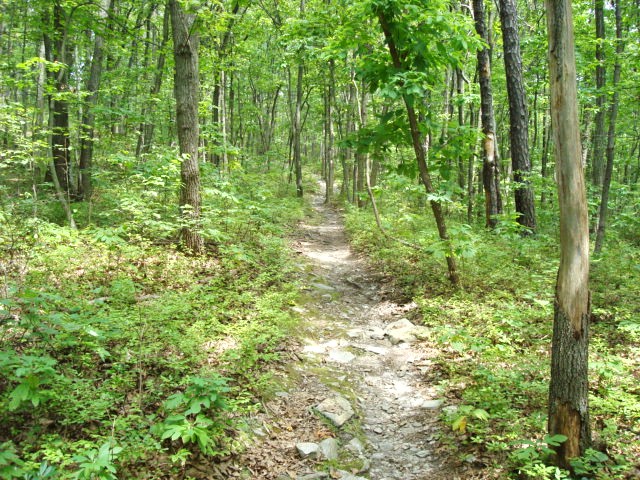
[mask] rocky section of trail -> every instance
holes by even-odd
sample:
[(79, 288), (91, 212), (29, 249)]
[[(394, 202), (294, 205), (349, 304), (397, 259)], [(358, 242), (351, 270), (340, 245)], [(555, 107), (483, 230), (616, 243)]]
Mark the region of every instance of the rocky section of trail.
[(450, 479), (458, 477), (441, 462), (437, 420), (443, 402), (435, 389), (423, 380), (430, 367), (430, 352), (420, 346), (420, 340), (430, 336), (429, 329), (411, 322), (411, 315), (416, 305), (400, 305), (385, 299), (380, 286), (370, 274), (365, 264), (350, 250), (339, 213), (325, 206), (318, 196), (313, 204), (320, 218), (318, 223), (301, 225), (299, 237), (292, 243), (304, 263), (307, 288), (306, 304), (296, 307), (303, 319), (301, 341), (290, 353), (291, 360), (280, 373), (286, 388), (266, 404), (267, 414), (258, 418), (261, 425), (253, 431), (262, 439), (243, 457), (243, 464), (250, 472), (251, 478), (273, 480), (308, 480), (329, 478), (391, 480)]

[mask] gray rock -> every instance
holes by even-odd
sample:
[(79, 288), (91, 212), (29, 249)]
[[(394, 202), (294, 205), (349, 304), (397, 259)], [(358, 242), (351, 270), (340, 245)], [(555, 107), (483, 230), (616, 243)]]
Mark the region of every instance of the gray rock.
[(436, 399), (432, 400), (426, 400), (421, 404), (422, 408), (429, 409), (437, 409), (441, 407), (443, 405), (444, 401), (441, 399)]
[(397, 345), (401, 343), (405, 343), (409, 344), (415, 342), (417, 339), (413, 334), (411, 330), (407, 329), (398, 329), (396, 330), (387, 331), (386, 335), (388, 336), (390, 341), (392, 345)]
[(339, 363), (349, 363), (355, 359), (355, 355), (350, 352), (341, 350), (333, 350), (329, 352), (329, 360)]
[(329, 291), (333, 291), (336, 289), (332, 286), (331, 286), (320, 283), (314, 282), (316, 283), (311, 283), (311, 286), (315, 288), (316, 290)]
[(368, 334), (371, 339), (378, 340), (383, 340), (385, 336), (385, 330), (381, 328), (375, 327), (368, 331)]
[(334, 460), (338, 459), (339, 453), (339, 448), (338, 441), (334, 438), (326, 438), (319, 443), (319, 447), (322, 457), (328, 460)]
[(416, 326), (412, 333), (418, 340), (429, 340), (432, 336), (432, 332), (429, 328), (422, 326)]
[(414, 334), (418, 327), (417, 327), (407, 319), (403, 318), (395, 322), (390, 323), (387, 327), (385, 331), (386, 336), (388, 336), (391, 343), (395, 345), (402, 343), (411, 343), (415, 342), (417, 338)]
[(450, 405), (448, 406), (443, 408), (443, 412), (448, 415), (455, 413), (458, 409), (458, 406), (456, 405)]
[(301, 442), (296, 444), (296, 449), (298, 453), (301, 458), (317, 458), (320, 452), (320, 448), (318, 444), (310, 442)]
[(366, 351), (377, 354), (378, 355), (383, 355), (387, 353), (387, 349), (383, 347), (381, 347), (370, 345), (362, 345), (357, 348), (360, 348)]
[(328, 398), (316, 406), (316, 410), (322, 415), (329, 419), (336, 427), (340, 427), (345, 424), (348, 420), (352, 418), (355, 413), (349, 401), (340, 395), (336, 395), (336, 396)]
[(345, 447), (348, 450), (352, 452), (357, 454), (361, 454), (364, 450), (364, 446), (361, 441), (357, 438), (353, 437)]
[(387, 325), (387, 329), (386, 327), (387, 332), (391, 330), (406, 329), (412, 329), (416, 328), (416, 326), (406, 318), (403, 318), (399, 320), (391, 323)]
[[(358, 329), (352, 329), (346, 332), (348, 337), (354, 339), (359, 337), (362, 336), (362, 331)], [(347, 314), (344, 318), (348, 320), (351, 317), (348, 315)]]

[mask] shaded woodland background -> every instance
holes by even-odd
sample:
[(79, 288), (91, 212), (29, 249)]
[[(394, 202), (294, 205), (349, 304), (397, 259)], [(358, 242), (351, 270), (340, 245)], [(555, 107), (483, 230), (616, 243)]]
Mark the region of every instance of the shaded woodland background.
[[(443, 413), (441, 442), (450, 447), (452, 463), (472, 464), (482, 478), (570, 478), (550, 461), (554, 438), (545, 437), (553, 290), (558, 264), (558, 218), (549, 97), (546, 23), (542, 1), (437, 2), (287, 0), (144, 2), (121, 0), (25, 0), (0, 3), (0, 273), (0, 478), (197, 478), (194, 465), (231, 458), (247, 444), (249, 416), (275, 389), (268, 372), (295, 330), (299, 266), (287, 248), (285, 237), (308, 210), (305, 201), (320, 176), (328, 185), (326, 201), (345, 208), (346, 225), (355, 248), (366, 253), (402, 299), (415, 301), (441, 356), (427, 376), (458, 409)], [(582, 149), (592, 241), (590, 403), (594, 445), (572, 467), (576, 478), (636, 478), (640, 464), (640, 306), (638, 302), (640, 218), (640, 4), (633, 0), (573, 2)], [(184, 148), (181, 101), (191, 107), (191, 151)], [(192, 76), (174, 83), (175, 68), (187, 53), (195, 69)]]

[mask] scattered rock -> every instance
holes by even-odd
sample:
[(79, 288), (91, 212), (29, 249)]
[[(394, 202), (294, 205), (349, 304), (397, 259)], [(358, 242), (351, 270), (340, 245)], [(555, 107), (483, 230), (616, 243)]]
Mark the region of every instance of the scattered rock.
[(454, 413), (458, 410), (458, 406), (456, 405), (450, 405), (448, 406), (443, 408), (443, 412), (448, 415), (450, 415)]
[(383, 355), (387, 353), (387, 349), (383, 347), (381, 347), (370, 345), (362, 345), (357, 347), (363, 350), (379, 355)]
[(359, 454), (363, 453), (364, 449), (364, 445), (362, 443), (359, 439), (354, 437), (349, 442), (344, 448), (354, 453)]
[(335, 291), (335, 288), (332, 286), (327, 285), (320, 283), (314, 282), (316, 283), (311, 283), (311, 286), (317, 290), (326, 291)]
[(388, 331), (386, 334), (389, 338), (392, 345), (397, 345), (401, 343), (407, 343), (407, 344), (415, 342), (417, 339), (410, 330), (404, 330), (401, 329), (397, 330)]
[(381, 328), (375, 327), (372, 328), (372, 329), (368, 331), (369, 338), (376, 340), (383, 340), (385, 336), (385, 330)]
[[(347, 336), (350, 338), (354, 339), (359, 337), (362, 335), (362, 331), (359, 329), (352, 329), (348, 331), (347, 332)], [(347, 315), (346, 319), (350, 318)]]
[(327, 418), (338, 428), (345, 424), (348, 420), (352, 418), (355, 413), (349, 401), (340, 395), (335, 395), (337, 396), (327, 398), (315, 407), (319, 413)]
[(406, 318), (403, 318), (395, 322), (390, 323), (385, 331), (385, 334), (393, 345), (396, 345), (402, 343), (413, 343), (417, 339), (414, 333), (418, 328)]
[(320, 448), (318, 444), (310, 442), (301, 442), (296, 444), (296, 449), (298, 453), (301, 458), (317, 458), (320, 452)]
[(387, 325), (387, 332), (391, 330), (408, 329), (414, 329), (416, 326), (406, 318), (403, 318), (399, 320), (391, 323)]
[(429, 409), (437, 409), (441, 407), (443, 405), (444, 401), (441, 399), (436, 399), (432, 400), (426, 400), (421, 404), (422, 408)]
[(355, 359), (355, 355), (350, 352), (341, 350), (333, 350), (329, 352), (329, 360), (339, 363), (349, 363)]
[(334, 438), (327, 438), (320, 442), (319, 447), (320, 452), (323, 458), (327, 460), (334, 460), (338, 459), (339, 453), (339, 448), (338, 441)]

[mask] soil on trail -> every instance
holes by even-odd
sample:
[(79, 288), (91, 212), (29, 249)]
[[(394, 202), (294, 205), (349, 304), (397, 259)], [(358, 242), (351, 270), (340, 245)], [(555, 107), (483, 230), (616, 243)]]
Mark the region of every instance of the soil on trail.
[[(340, 214), (323, 203), (323, 198), (314, 197), (314, 206), (319, 218), (315, 222), (302, 225), (292, 247), (301, 255), (308, 296), (307, 303), (296, 308), (303, 318), (301, 341), (290, 353), (291, 360), (280, 373), (286, 388), (265, 404), (267, 413), (259, 418), (260, 426), (253, 431), (262, 439), (247, 451), (242, 460), (243, 467), (256, 479), (369, 478), (377, 480), (454, 479), (459, 477), (441, 461), (437, 421), (442, 404), (437, 391), (424, 381), (425, 373), (430, 367), (430, 353), (411, 335), (389, 336), (390, 328), (412, 326), (408, 322), (415, 305), (401, 305), (385, 299), (385, 292), (362, 260), (350, 250)], [(356, 413), (343, 427), (335, 428), (314, 409), (320, 402), (337, 394), (348, 400)], [(334, 436), (340, 444), (339, 459), (328, 462), (322, 458), (302, 458), (295, 445), (301, 442), (318, 442)]]

